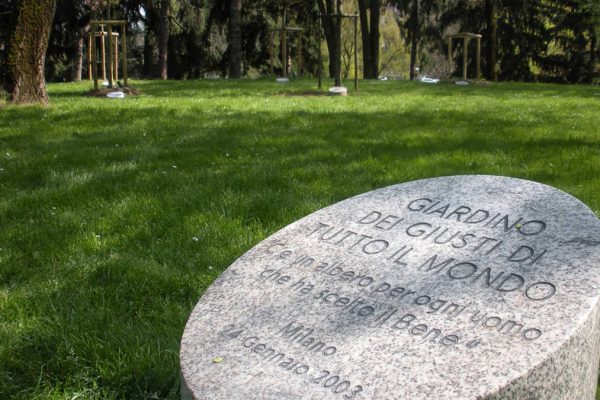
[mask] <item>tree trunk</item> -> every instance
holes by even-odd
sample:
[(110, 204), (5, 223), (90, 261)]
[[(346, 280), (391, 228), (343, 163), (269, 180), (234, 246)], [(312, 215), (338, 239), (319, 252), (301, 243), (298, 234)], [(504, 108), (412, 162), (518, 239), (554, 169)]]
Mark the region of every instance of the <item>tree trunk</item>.
[[(329, 77), (335, 77), (335, 53), (336, 33), (337, 31), (335, 18), (326, 16), (322, 18), (322, 26), (329, 54)], [(335, 9), (333, 0), (323, 0), (318, 0), (317, 3), (320, 14), (325, 15), (329, 15), (335, 13)]]
[(155, 77), (155, 66), (156, 68), (155, 59), (156, 61), (155, 42), (154, 37), (151, 32), (147, 27), (144, 37), (143, 60), (143, 73), (145, 77)]
[(55, 10), (55, 0), (19, 0), (16, 6), (16, 24), (9, 41), (8, 66), (8, 87), (11, 101), (18, 104), (37, 103), (48, 104), (48, 96), (44, 74), (45, 57)]
[(485, 9), (487, 26), (486, 31), (486, 40), (487, 44), (486, 49), (487, 79), (495, 81), (498, 79), (496, 66), (497, 62), (497, 23), (496, 0), (485, 0)]
[(169, 19), (171, 0), (161, 0), (159, 14), (157, 38), (158, 52), (158, 69), (159, 77), (164, 80), (167, 80), (168, 64), (168, 55), (169, 29)]
[(411, 39), (410, 63), (410, 80), (412, 81), (416, 79), (417, 75), (415, 70), (416, 66), (416, 61), (418, 49), (418, 40), (416, 35), (413, 35)]
[(81, 81), (82, 77), (83, 59), (83, 53), (84, 41), (86, 36), (84, 31), (76, 41), (75, 44), (75, 51), (73, 63), (73, 73), (71, 78), (73, 82), (77, 82)]
[(369, 27), (368, 10), (366, 0), (358, 0), (359, 16), (360, 20), (361, 32), (362, 45), (363, 66), (363, 78), (368, 79), (372, 78), (371, 69), (372, 62), (371, 61), (371, 43), (369, 31)]
[(334, 86), (342, 86), (341, 75), (341, 58), (342, 36), (342, 17), (341, 0), (336, 0), (337, 5), (335, 11), (337, 17), (332, 19), (335, 20), (335, 43), (334, 52), (335, 56), (334, 73)]
[(241, 78), (242, 48), (241, 42), (242, 40), (241, 27), (241, 20), (242, 0), (231, 0), (230, 7), (230, 54), (229, 77), (232, 78)]
[(380, 35), (380, 21), (381, 9), (379, 0), (371, 0), (370, 9), (370, 38), (371, 46), (370, 44), (371, 55), (370, 59), (371, 65), (371, 79), (378, 79), (379, 69), (379, 55), (380, 47), (379, 43)]
[(411, 14), (408, 21), (410, 32), (411, 51), (410, 52), (410, 81), (415, 80), (417, 74), (415, 70), (420, 32), (419, 15), (420, 8), (419, 5), (419, 0), (413, 0), (413, 5), (412, 9)]
[(379, 71), (379, 43), (380, 31), (379, 27), (381, 10), (380, 7), (380, 0), (359, 0), (359, 15), (361, 27), (361, 34), (363, 49), (363, 77), (366, 79), (377, 79)]
[[(342, 86), (341, 75), (341, 46), (342, 40), (341, 38), (342, 34), (341, 30), (342, 26), (342, 17), (338, 16), (336, 19), (336, 26), (335, 24), (336, 31), (335, 40), (334, 55), (335, 53), (334, 62), (334, 86)], [(342, 13), (339, 9), (338, 14)]]

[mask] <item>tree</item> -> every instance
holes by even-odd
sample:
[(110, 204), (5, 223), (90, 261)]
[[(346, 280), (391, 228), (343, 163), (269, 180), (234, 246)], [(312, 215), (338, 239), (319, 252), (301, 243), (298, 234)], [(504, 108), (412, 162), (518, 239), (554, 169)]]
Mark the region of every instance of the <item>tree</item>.
[(366, 79), (377, 79), (379, 71), (379, 50), (381, 5), (379, 0), (358, 0), (360, 22), (363, 51), (363, 77)]
[[(503, 0), (484, 0), (483, 6), (472, 4), (467, 1), (459, 0), (450, 5), (443, 16), (441, 26), (443, 28), (458, 24), (461, 31), (467, 31), (482, 34), (482, 41), (484, 49), (483, 70), (486, 79), (496, 81), (498, 78), (498, 63), (499, 37), (498, 29), (504, 9)], [(501, 30), (501, 34), (505, 31)]]
[(410, 42), (410, 81), (414, 80), (416, 77), (415, 69), (416, 67), (416, 60), (421, 33), (420, 18), (420, 0), (412, 0), (412, 5), (410, 8), (409, 16), (407, 24), (408, 28), (408, 33), (407, 37)]
[(230, 9), (230, 53), (229, 74), (230, 78), (240, 78), (241, 76), (242, 49), (241, 18), (242, 0), (231, 0)]
[(0, 3), (0, 96), (2, 92), (1, 88), (4, 88), (8, 79), (8, 75), (7, 58), (8, 48), (7, 44), (12, 34), (14, 27), (14, 20), (13, 16), (15, 15), (15, 0), (2, 0)]
[(329, 70), (330, 76), (336, 78), (336, 86), (341, 85), (341, 82), (338, 82), (337, 71), (340, 71), (341, 67), (340, 63), (341, 53), (341, 42), (339, 37), (341, 33), (341, 18), (336, 18), (334, 15), (341, 13), (341, 0), (328, 0), (317, 0), (317, 3), (320, 14), (326, 16), (322, 18), (321, 17), (323, 30), (328, 50), (329, 58)]
[(387, 76), (404, 76), (406, 71), (409, 71), (409, 61), (410, 57), (404, 41), (399, 33), (399, 17), (397, 11), (394, 7), (388, 6), (382, 10), (380, 29), (380, 58), (378, 75), (383, 74)]
[(547, 54), (548, 46), (551, 41), (548, 18), (554, 12), (547, 6), (548, 0), (485, 0), (484, 4), (466, 0), (457, 0), (452, 2), (442, 17), (442, 27), (458, 27), (459, 30), (483, 34), (482, 44), (485, 50), (483, 69), (487, 79), (514, 80), (535, 80), (536, 76), (533, 71), (533, 67), (542, 65)]
[(556, 75), (569, 82), (590, 82), (596, 74), (598, 51), (598, 32), (600, 25), (600, 4), (593, 0), (566, 0), (562, 1), (548, 0), (545, 5), (553, 11), (547, 14), (552, 16), (547, 23), (550, 27), (553, 52), (542, 63), (542, 67), (552, 75)]
[(95, 19), (95, 13), (99, 11), (101, 5), (99, 0), (56, 0), (56, 11), (53, 23), (53, 27), (46, 55), (46, 80), (65, 80), (80, 81), (82, 76), (85, 40), (90, 27), (90, 19)]
[(486, 50), (485, 48), (486, 67), (487, 65), (486, 71), (487, 79), (497, 81), (498, 77), (496, 65), (497, 65), (497, 54), (498, 40), (497, 36), (498, 18), (497, 16), (498, 0), (485, 0), (486, 28), (484, 36), (485, 36)]
[(160, 79), (167, 79), (168, 75), (168, 50), (170, 29), (169, 25), (169, 21), (171, 4), (171, 0), (161, 0), (160, 5), (158, 23), (157, 41), (158, 49), (158, 71)]
[[(428, 31), (432, 24), (430, 20), (433, 14), (438, 13), (444, 2), (433, 0), (396, 0), (395, 4), (401, 14), (404, 18), (399, 25), (401, 32), (405, 39), (406, 44), (410, 47), (410, 79), (414, 80), (416, 76), (416, 66), (419, 49), (425, 39), (430, 35)], [(436, 25), (435, 30), (439, 32), (439, 27)]]
[(48, 104), (48, 96), (44, 74), (45, 57), (55, 10), (55, 0), (19, 0), (16, 5), (14, 29), (9, 41), (8, 60), (7, 58), (8, 74), (7, 84), (11, 101), (18, 104), (35, 103)]

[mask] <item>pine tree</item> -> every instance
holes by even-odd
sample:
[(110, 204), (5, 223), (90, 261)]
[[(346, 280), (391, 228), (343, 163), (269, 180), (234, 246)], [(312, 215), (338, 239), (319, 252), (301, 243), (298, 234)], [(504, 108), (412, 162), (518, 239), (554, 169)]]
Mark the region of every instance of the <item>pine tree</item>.
[[(416, 70), (417, 56), (420, 48), (429, 37), (430, 20), (433, 15), (438, 14), (445, 2), (433, 0), (396, 0), (394, 3), (403, 18), (404, 23), (399, 24), (401, 33), (410, 49), (410, 80), (416, 79)], [(435, 30), (439, 30), (438, 26)]]
[(549, 12), (550, 17), (547, 22), (550, 27), (553, 51), (542, 61), (541, 65), (545, 72), (554, 77), (569, 82), (590, 82), (596, 74), (598, 50), (598, 30), (600, 26), (600, 6), (596, 0), (550, 0), (544, 2)]
[(548, 30), (544, 23), (545, 11), (541, 0), (487, 0), (483, 2), (468, 0), (458, 0), (450, 3), (441, 18), (441, 29), (456, 25), (460, 31), (479, 33), (483, 34), (482, 43), (485, 53), (483, 68), (487, 79), (494, 80), (498, 78), (504, 80), (533, 80), (535, 77), (532, 71), (532, 66), (541, 63), (546, 52), (549, 36)]

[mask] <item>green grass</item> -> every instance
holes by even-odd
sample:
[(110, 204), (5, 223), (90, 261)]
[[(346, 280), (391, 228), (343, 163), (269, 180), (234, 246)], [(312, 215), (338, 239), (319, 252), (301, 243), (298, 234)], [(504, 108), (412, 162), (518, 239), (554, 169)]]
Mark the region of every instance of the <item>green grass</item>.
[(51, 108), (0, 106), (0, 399), (178, 399), (178, 345), (186, 319), (205, 288), (238, 256), (274, 231), (313, 211), (353, 195), (384, 186), (420, 178), (456, 174), (496, 174), (525, 178), (552, 185), (574, 195), (600, 214), (600, 91), (599, 87), (510, 84), (466, 87), (389, 82), (362, 83), (360, 92), (345, 98), (276, 95), (314, 89), (315, 81), (297, 81), (283, 87), (270, 81), (241, 81), (135, 82), (144, 96), (115, 100), (82, 97), (90, 84), (50, 84)]

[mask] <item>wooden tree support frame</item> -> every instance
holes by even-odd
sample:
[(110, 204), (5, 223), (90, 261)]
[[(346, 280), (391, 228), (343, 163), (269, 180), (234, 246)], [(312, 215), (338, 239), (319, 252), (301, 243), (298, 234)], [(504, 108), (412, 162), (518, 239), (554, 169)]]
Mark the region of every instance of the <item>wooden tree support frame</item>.
[[(104, 30), (104, 26), (100, 24), (100, 30), (98, 31), (88, 33), (88, 51), (87, 55), (88, 61), (88, 72), (89, 80), (93, 80), (92, 65), (92, 48), (93, 44), (92, 41), (96, 41), (96, 47), (99, 40), (100, 44), (100, 52), (101, 74), (100, 79), (107, 80), (106, 65), (106, 39), (108, 36), (108, 32)], [(110, 53), (113, 56), (112, 63), (109, 67), (111, 73), (114, 81), (118, 79), (118, 74), (115, 65), (118, 65), (118, 51), (114, 51)], [(118, 49), (119, 33), (117, 32), (112, 32), (112, 49), (114, 50)]]
[[(323, 72), (322, 59), (322, 50), (321, 46), (322, 38), (322, 18), (336, 18), (338, 23), (337, 24), (336, 39), (341, 50), (341, 23), (344, 18), (353, 19), (354, 27), (353, 31), (354, 37), (354, 89), (358, 91), (358, 49), (357, 45), (358, 41), (358, 26), (357, 28), (358, 15), (337, 13), (338, 14), (318, 14), (319, 21), (318, 36), (318, 88), (322, 89), (322, 76)], [(336, 86), (341, 86), (341, 55), (339, 55), (340, 59), (338, 63), (338, 70), (334, 71)]]
[(457, 33), (458, 34), (447, 35), (446, 37), (448, 44), (448, 62), (452, 63), (452, 39), (463, 39), (463, 79), (467, 80), (468, 49), (469, 39), (477, 39), (476, 62), (476, 80), (479, 80), (481, 76), (481, 65), (480, 61), (481, 55), (481, 41), (482, 35), (478, 34), (470, 33), (467, 32)]
[[(118, 79), (119, 49), (119, 33), (113, 31), (113, 27), (121, 27), (121, 33), (120, 37), (121, 45), (121, 61), (123, 82), (124, 86), (128, 86), (127, 63), (126, 32), (127, 21), (123, 20), (92, 20), (90, 23), (90, 30), (88, 34), (88, 64), (89, 76), (94, 82), (94, 89), (98, 91), (97, 39), (100, 38), (100, 43), (102, 74), (102, 79), (106, 81), (108, 76), (108, 88), (113, 88), (113, 82)], [(111, 38), (108, 41), (108, 52), (105, 48), (105, 38)], [(108, 75), (106, 69), (107, 63), (109, 67)], [(104, 27), (107, 28), (105, 32)]]
[(275, 36), (278, 32), (280, 34), (281, 48), (281, 61), (284, 79), (288, 74), (288, 59), (287, 36), (289, 34), (297, 34), (298, 41), (297, 46), (297, 52), (296, 56), (297, 62), (298, 75), (300, 75), (302, 70), (302, 34), (304, 29), (299, 27), (287, 26), (287, 9), (285, 9), (282, 20), (282, 24), (280, 27), (269, 29), (269, 41), (270, 69), (271, 76), (274, 74), (274, 69), (275, 53), (274, 48)]

